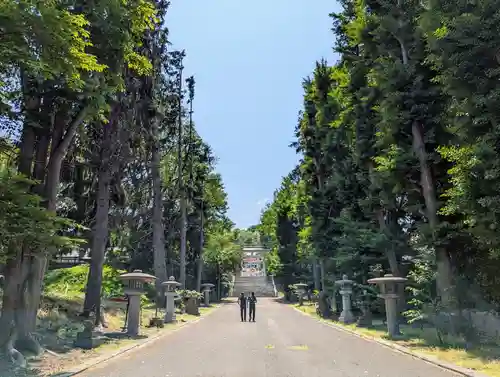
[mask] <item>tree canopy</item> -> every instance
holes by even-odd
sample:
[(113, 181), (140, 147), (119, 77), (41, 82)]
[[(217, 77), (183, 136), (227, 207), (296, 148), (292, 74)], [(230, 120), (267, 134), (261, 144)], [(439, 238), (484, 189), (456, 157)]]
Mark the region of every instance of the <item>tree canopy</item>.
[(185, 52), (171, 48), (165, 17), (169, 6), (169, 1), (133, 0), (109, 0), (97, 2), (29, 1), (8, 0), (0, 2), (0, 126), (2, 131), (0, 184), (1, 210), (0, 272), (5, 276), (0, 323), (0, 347), (38, 352), (40, 348), (34, 335), (37, 312), (42, 298), (45, 273), (58, 256), (66, 254), (90, 257), (83, 312), (88, 317), (93, 311), (98, 322), (103, 292), (103, 276), (112, 271), (141, 269), (158, 277), (158, 302), (162, 282), (170, 276), (180, 279), (185, 289), (199, 291), (202, 280), (217, 283), (219, 296), (227, 293), (232, 273), (238, 267), (241, 249), (227, 213), (228, 204), (222, 176), (217, 172), (217, 159), (210, 147), (198, 134), (192, 116), (195, 111), (195, 76), (183, 76)]
[(299, 113), (294, 146), (301, 158), (297, 167), (284, 177), (271, 202), (262, 213), (258, 230), (272, 251), (268, 257), (268, 264), (285, 286), (306, 279), (314, 279), (316, 288), (331, 289), (334, 280), (346, 273), (360, 284), (366, 284), (366, 279), (385, 273), (411, 277), (412, 284), (421, 285), (424, 275), (431, 294), (445, 308), (467, 307), (490, 309), (500, 305), (499, 282), (496, 272), (499, 266), (497, 199), (498, 130), (496, 126), (498, 113), (498, 57), (493, 47), (498, 41), (497, 13), (493, 12), (493, 2), (483, 2), (474, 7), (456, 2), (411, 2), (385, 3), (367, 0), (343, 0), (341, 12), (331, 14), (334, 35), (334, 49), (340, 56), (334, 64), (319, 60), (312, 74), (303, 80), (303, 106)]

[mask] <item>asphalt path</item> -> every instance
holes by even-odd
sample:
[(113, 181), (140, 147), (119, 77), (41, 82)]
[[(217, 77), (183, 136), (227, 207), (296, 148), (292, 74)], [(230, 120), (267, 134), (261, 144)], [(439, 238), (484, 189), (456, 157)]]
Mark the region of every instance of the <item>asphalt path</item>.
[(83, 373), (79, 377), (326, 377), (446, 377), (459, 376), (418, 359), (394, 351), (388, 348), (333, 328), (272, 299), (262, 299), (257, 302), (256, 322), (240, 322), (239, 309), (236, 303), (228, 303), (198, 322), (187, 326), (152, 343)]

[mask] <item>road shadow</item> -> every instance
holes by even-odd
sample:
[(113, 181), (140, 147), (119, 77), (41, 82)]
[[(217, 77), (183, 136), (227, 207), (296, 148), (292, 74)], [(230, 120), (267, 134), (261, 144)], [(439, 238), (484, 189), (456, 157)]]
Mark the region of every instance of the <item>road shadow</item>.
[(493, 341), (485, 341), (473, 343), (466, 341), (463, 337), (457, 336), (447, 335), (439, 337), (436, 328), (431, 325), (412, 325), (404, 323), (400, 323), (400, 335), (390, 338), (387, 334), (387, 327), (383, 317), (374, 316), (372, 326), (358, 326), (355, 324), (345, 325), (336, 321), (337, 317), (329, 318), (320, 318), (316, 313), (315, 308), (313, 303), (305, 303), (302, 307), (296, 306), (296, 308), (304, 312), (312, 317), (344, 327), (370, 337), (387, 340), (416, 351), (427, 352), (439, 358), (461, 361), (477, 359), (481, 363), (499, 362), (500, 358), (500, 343)]
[(218, 302), (215, 303), (218, 304), (225, 305), (230, 304), (236, 304), (238, 302), (238, 298), (236, 297), (227, 297), (222, 299)]
[[(298, 304), (298, 300), (294, 300), (290, 301), (286, 300), (284, 296), (280, 296), (282, 297), (276, 297), (272, 298), (274, 302), (287, 305), (294, 305)], [(310, 301), (304, 300), (304, 305), (314, 305), (315, 303), (315, 301)]]

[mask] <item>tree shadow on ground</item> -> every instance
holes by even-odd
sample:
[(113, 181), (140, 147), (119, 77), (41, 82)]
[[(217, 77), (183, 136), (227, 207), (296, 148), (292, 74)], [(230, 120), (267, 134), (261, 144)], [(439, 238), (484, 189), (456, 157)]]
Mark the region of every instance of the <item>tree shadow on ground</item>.
[[(430, 325), (417, 325), (401, 324), (400, 327), (401, 334), (390, 339), (387, 335), (387, 328), (382, 318), (377, 316), (373, 318), (373, 326), (364, 327), (360, 327), (353, 324), (346, 327), (360, 333), (372, 337), (390, 341), (415, 351), (426, 352), (430, 353), (439, 357), (440, 354), (447, 354), (445, 358), (456, 360), (477, 359), (483, 363), (487, 363), (500, 360), (500, 344), (493, 341), (484, 341), (475, 343), (467, 342), (464, 338), (448, 335), (444, 336), (441, 343), (439, 339), (436, 329)], [(305, 302), (303, 307), (299, 307), (300, 310), (316, 318), (320, 318), (316, 313), (313, 303)], [(333, 318), (321, 318), (322, 320), (336, 324), (341, 326), (345, 325), (338, 322)]]
[[(281, 304), (292, 305), (298, 304), (298, 300), (295, 299), (291, 301), (287, 301), (284, 296), (280, 296), (282, 297), (275, 297), (274, 296), (273, 301)], [(304, 300), (304, 305), (314, 305), (315, 302), (314, 301), (310, 301)]]
[[(414, 327), (403, 323), (400, 327), (401, 334), (395, 337), (391, 338), (386, 335), (382, 335), (381, 338), (387, 340), (395, 342), (404, 346), (410, 349), (419, 350), (428, 350), (434, 353), (447, 352), (463, 353), (473, 357), (479, 359), (483, 362), (490, 362), (500, 360), (500, 344), (490, 340), (478, 341), (474, 343), (468, 342), (462, 337), (449, 335), (442, 336), (442, 342), (439, 338), (435, 328), (429, 325), (425, 326)], [(386, 331), (386, 327), (382, 325), (378, 325), (368, 328), (381, 333)]]
[(44, 375), (41, 372), (35, 368), (21, 368), (17, 367), (3, 356), (0, 356), (0, 376), (5, 377), (40, 377)]
[(237, 303), (237, 297), (226, 297), (217, 302), (214, 302), (214, 304), (220, 304), (222, 305), (233, 304)]

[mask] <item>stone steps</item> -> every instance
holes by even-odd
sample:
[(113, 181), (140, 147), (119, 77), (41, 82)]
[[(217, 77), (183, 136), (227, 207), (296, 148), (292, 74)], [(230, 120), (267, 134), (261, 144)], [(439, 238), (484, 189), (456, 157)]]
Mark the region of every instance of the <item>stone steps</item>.
[(271, 282), (267, 277), (263, 276), (253, 277), (240, 276), (235, 278), (233, 291), (232, 296), (236, 297), (243, 293), (246, 295), (250, 294), (250, 292), (254, 292), (257, 297), (275, 297), (274, 289)]

